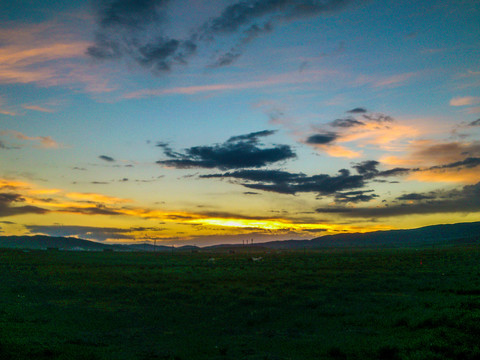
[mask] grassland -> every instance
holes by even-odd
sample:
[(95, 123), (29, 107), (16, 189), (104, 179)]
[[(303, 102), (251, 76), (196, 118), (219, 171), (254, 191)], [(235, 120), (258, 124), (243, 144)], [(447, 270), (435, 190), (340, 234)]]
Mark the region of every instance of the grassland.
[(0, 250), (0, 359), (360, 359), (480, 359), (480, 246), (463, 246), (433, 249), (361, 250), (269, 253), (263, 254), (263, 261), (251, 262), (251, 254), (171, 253), (119, 253)]

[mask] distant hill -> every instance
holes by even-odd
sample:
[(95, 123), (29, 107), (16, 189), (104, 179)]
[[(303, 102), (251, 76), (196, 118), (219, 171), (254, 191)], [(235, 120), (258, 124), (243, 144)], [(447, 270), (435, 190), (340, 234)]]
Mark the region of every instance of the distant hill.
[(380, 231), (365, 233), (351, 233), (321, 236), (310, 240), (291, 240), (266, 242), (248, 246), (229, 244), (218, 245), (201, 248), (189, 245), (175, 248), (160, 245), (156, 246), (144, 243), (128, 245), (112, 245), (70, 237), (53, 237), (41, 235), (31, 236), (0, 236), (0, 248), (35, 249), (43, 249), (54, 248), (64, 250), (75, 250), (98, 251), (108, 250), (123, 251), (194, 251), (199, 249), (221, 251), (228, 251), (254, 248), (258, 251), (273, 249), (283, 250), (308, 249), (368, 247), (385, 248), (439, 246), (466, 243), (480, 243), (480, 222), (428, 226), (415, 229), (401, 230)]
[[(72, 251), (76, 250), (95, 251), (111, 250), (120, 251), (173, 251), (171, 246), (155, 246), (151, 244), (142, 243), (129, 245), (113, 245), (75, 238), (69, 237), (53, 237), (41, 235), (37, 235), (33, 236), (0, 236), (0, 248), (34, 249), (53, 249), (68, 250)], [(186, 247), (178, 247), (173, 249), (174, 251), (189, 250), (196, 248), (192, 246)]]
[(69, 250), (94, 250), (101, 251), (105, 249), (111, 248), (111, 246), (96, 242), (76, 238), (66, 237), (53, 237), (41, 235), (34, 236), (0, 236), (0, 247), (3, 248), (36, 249), (40, 249), (55, 248)]
[(331, 248), (362, 247), (419, 247), (448, 245), (463, 242), (480, 242), (480, 222), (473, 222), (469, 223), (465, 223), (438, 225), (423, 227), (415, 229), (399, 230), (380, 231), (364, 233), (348, 233), (333, 235), (327, 235), (315, 238), (311, 240), (298, 240), (278, 241), (259, 244), (260, 246), (275, 249), (308, 249)]

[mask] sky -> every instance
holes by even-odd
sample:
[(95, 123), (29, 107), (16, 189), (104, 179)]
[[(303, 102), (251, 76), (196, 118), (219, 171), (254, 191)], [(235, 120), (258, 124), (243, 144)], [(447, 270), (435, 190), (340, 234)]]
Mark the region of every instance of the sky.
[(97, 1), (17, 0), (0, 2), (0, 235), (35, 235), (70, 236), (109, 243), (153, 242), (166, 245), (205, 245), (293, 239), (308, 239), (329, 234), (411, 228), (448, 223), (480, 221), (480, 8), (480, 2), (472, 0), (399, 1), (387, 0), (101, 0)]

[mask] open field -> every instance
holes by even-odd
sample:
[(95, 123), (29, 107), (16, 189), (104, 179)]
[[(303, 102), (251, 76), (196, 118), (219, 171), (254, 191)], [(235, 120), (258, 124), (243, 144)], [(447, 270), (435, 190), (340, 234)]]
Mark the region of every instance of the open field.
[(480, 246), (466, 246), (431, 249), (361, 250), (265, 253), (262, 261), (251, 262), (252, 254), (198, 253), (121, 253), (0, 250), (0, 359), (331, 359), (480, 359)]

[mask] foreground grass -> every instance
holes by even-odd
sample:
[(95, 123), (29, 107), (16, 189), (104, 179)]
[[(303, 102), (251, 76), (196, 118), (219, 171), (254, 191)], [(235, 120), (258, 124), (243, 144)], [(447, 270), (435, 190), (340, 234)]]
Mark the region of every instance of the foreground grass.
[[(480, 250), (479, 246), (420, 250), (391, 250), (335, 251), (264, 254), (262, 262), (251, 262), (248, 254), (186, 254), (47, 252), (0, 251), (0, 359), (324, 359), (480, 359)], [(215, 262), (208, 261), (213, 255)]]

